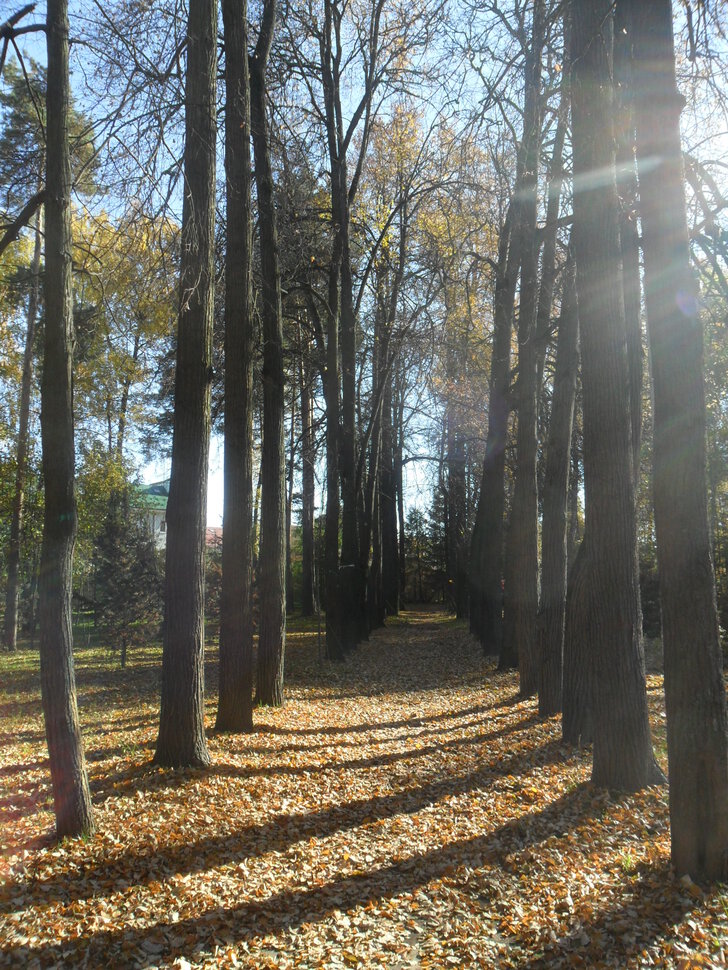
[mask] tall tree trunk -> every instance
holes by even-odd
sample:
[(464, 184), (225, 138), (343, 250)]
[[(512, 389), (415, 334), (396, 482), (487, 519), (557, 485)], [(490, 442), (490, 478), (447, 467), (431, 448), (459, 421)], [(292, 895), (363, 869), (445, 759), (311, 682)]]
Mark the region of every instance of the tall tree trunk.
[(285, 514), (285, 531), (286, 553), (285, 569), (286, 583), (286, 611), (291, 612), (295, 607), (293, 578), (291, 537), (292, 523), (292, 513), (294, 474), (296, 451), (296, 397), (294, 392), (291, 399), (291, 417), (289, 443), (289, 450), (287, 474), (287, 488)]
[(546, 448), (546, 465), (543, 490), (542, 551), (542, 600), (538, 624), (540, 661), (539, 716), (547, 717), (560, 712), (567, 585), (567, 508), (572, 429), (578, 358), (578, 318), (575, 289), (574, 266), (572, 262), (566, 270), (558, 339), (549, 430)]
[(276, 0), (265, 0), (258, 42), (250, 64), (251, 114), (259, 220), (262, 288), (263, 360), (263, 439), (261, 464), (262, 474), (260, 622), (257, 671), (256, 701), (278, 707), (283, 703), (284, 657), (286, 621), (285, 598), (285, 517), (284, 376), (281, 289), (273, 179), (266, 112), (266, 69), (276, 21)]
[(505, 556), (505, 593), (503, 627), (503, 654), (518, 657), (521, 695), (525, 697), (535, 694), (538, 688), (539, 669), (536, 636), (538, 605), (538, 512), (537, 477), (537, 373), (538, 361), (536, 323), (538, 292), (538, 239), (536, 230), (538, 166), (541, 135), (541, 64), (544, 10), (542, 0), (535, 0), (531, 47), (526, 58), (524, 120), (524, 147), (525, 165), (522, 194), (521, 223), (523, 238), (518, 335), (518, 378), (516, 392), (518, 417), (515, 479)]
[(399, 573), (398, 577), (399, 601), (397, 613), (401, 607), (401, 600), (406, 584), (406, 549), (403, 480), (404, 460), (403, 454), (404, 450), (404, 393), (400, 385), (396, 389), (396, 412), (393, 407), (393, 415), (397, 415), (393, 421), (393, 435), (395, 444), (394, 459), (394, 483), (396, 491), (397, 521), (397, 534), (399, 561)]
[(206, 509), (210, 426), (210, 393), (212, 370), (212, 334), (214, 291), (214, 260), (217, 4), (212, 0), (190, 0), (187, 33), (187, 75), (185, 91), (185, 116), (184, 189), (173, 443), (169, 499), (166, 514), (167, 522), (164, 625), (160, 722), (155, 762), (168, 767), (205, 766), (210, 762), (204, 727), (204, 600)]
[[(115, 450), (117, 460), (121, 462), (123, 458), (126, 435), (129, 398), (132, 380), (131, 373), (127, 373), (123, 381), (119, 404), (119, 409), (117, 425), (117, 436)], [(138, 324), (134, 339), (134, 343), (132, 355), (132, 364), (136, 366), (141, 348), (141, 335)]]
[(387, 381), (382, 402), (382, 447), (379, 482), (379, 514), (381, 527), (382, 561), (382, 604), (385, 615), (398, 615), (400, 606), (400, 593), (403, 588), (400, 584), (400, 572), (397, 519), (398, 513), (397, 507), (398, 489), (395, 473), (395, 430), (393, 426), (393, 399), (391, 381)]
[(637, 216), (637, 182), (634, 151), (635, 143), (635, 122), (630, 90), (632, 86), (632, 33), (629, 23), (628, 3), (619, 0), (615, 7), (614, 73), (616, 85), (617, 186), (620, 198), (620, 212), (619, 227), (622, 264), (622, 278), (629, 374), (629, 390), (634, 481), (636, 494), (639, 486), (642, 430), (642, 398), (643, 364), (639, 246), (639, 234)]
[(637, 137), (647, 313), (654, 400), (654, 500), (664, 648), (672, 860), (678, 873), (688, 873), (696, 879), (725, 879), (728, 874), (728, 748), (726, 732), (726, 708), (708, 524), (705, 478), (705, 413), (702, 333), (698, 313), (698, 288), (691, 266), (686, 218), (679, 120), (684, 101), (676, 86), (671, 3), (667, 0), (655, 0), (649, 4), (629, 4), (634, 16), (634, 89), (637, 107)]
[(628, 369), (622, 283), (614, 146), (614, 95), (611, 77), (613, 28), (611, 0), (572, 5), (572, 116), (575, 193), (573, 242), (576, 260), (582, 363), (586, 529), (589, 545), (590, 628), (595, 658), (594, 724), (593, 783), (633, 791), (659, 778), (651, 747), (640, 624)]
[(510, 201), (499, 239), (498, 260), (496, 269), (493, 344), (491, 359), (488, 414), (489, 419), (481, 486), (471, 544), (470, 571), (471, 601), (470, 605), (471, 631), (479, 640), (486, 655), (500, 655), (502, 639), (502, 584), (504, 537), (505, 488), (505, 456), (508, 432), (509, 409), (511, 331), (516, 279), (520, 268), (519, 234), (515, 231), (519, 203), (514, 196)]
[(216, 730), (222, 732), (252, 731), (253, 657), (252, 578), (253, 432), (253, 365), (255, 336), (251, 286), (252, 225), (251, 212), (250, 96), (247, 41), (247, 0), (222, 0), (225, 53), (226, 112), (225, 120), (226, 222), (225, 285), (225, 378), (224, 473), (224, 524), (222, 544), (222, 581), (220, 606), (219, 691)]
[(449, 575), (448, 579), (452, 603), (458, 618), (464, 617), (467, 612), (467, 555), (465, 545), (466, 525), (467, 521), (465, 473), (466, 469), (465, 444), (458, 422), (451, 410), (448, 415), (446, 460), (449, 515), (448, 521)]
[(15, 651), (17, 643), (20, 553), (25, 499), (25, 490), (29, 444), (29, 429), (30, 403), (33, 379), (33, 352), (39, 299), (42, 240), (42, 208), (36, 214), (33, 258), (31, 264), (31, 286), (28, 307), (19, 410), (15, 484), (11, 517), (9, 544), (7, 559), (7, 580), (4, 622), (4, 642), (6, 650)]
[(77, 708), (72, 637), (72, 565), (77, 522), (74, 489), (74, 439), (72, 385), (72, 304), (71, 172), (68, 132), (70, 93), (68, 61), (69, 35), (67, 0), (48, 0), (46, 29), (48, 61), (46, 105), (47, 129), (45, 306), (46, 311), (41, 406), (42, 457), (45, 500), (40, 586), (40, 656), (41, 690), (58, 838), (92, 833), (94, 825)]
[(314, 558), (315, 554), (314, 537), (315, 502), (315, 442), (313, 428), (313, 407), (312, 376), (309, 358), (310, 350), (308, 345), (301, 348), (301, 377), (302, 455), (302, 598), (301, 607), (303, 616), (311, 616), (316, 610), (316, 600)]

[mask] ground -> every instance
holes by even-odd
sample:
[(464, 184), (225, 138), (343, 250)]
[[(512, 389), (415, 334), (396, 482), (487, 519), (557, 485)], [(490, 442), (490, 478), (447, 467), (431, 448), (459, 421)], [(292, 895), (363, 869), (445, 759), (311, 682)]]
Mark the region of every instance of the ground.
[[(98, 832), (92, 838), (54, 845), (48, 769), (39, 699), (37, 655), (27, 650), (0, 659), (0, 965), (23, 967), (441, 968), (446, 967), (721, 967), (728, 963), (728, 890), (676, 879), (670, 868), (666, 790), (655, 788), (631, 797), (596, 789), (589, 784), (590, 753), (562, 745), (558, 718), (539, 720), (535, 700), (519, 700), (516, 675), (498, 673), (458, 622), (442, 614), (422, 611), (402, 614), (339, 666), (324, 662), (315, 628), (293, 621), (287, 647), (287, 703), (281, 710), (255, 710), (256, 732), (247, 736), (213, 736), (217, 665), (214, 645), (207, 653), (207, 719), (213, 766), (209, 770), (169, 771), (151, 766), (158, 718), (159, 649), (134, 651), (124, 672), (111, 653), (84, 647), (77, 654), (78, 693)], [(661, 680), (652, 675), (649, 688), (658, 756), (665, 768)]]

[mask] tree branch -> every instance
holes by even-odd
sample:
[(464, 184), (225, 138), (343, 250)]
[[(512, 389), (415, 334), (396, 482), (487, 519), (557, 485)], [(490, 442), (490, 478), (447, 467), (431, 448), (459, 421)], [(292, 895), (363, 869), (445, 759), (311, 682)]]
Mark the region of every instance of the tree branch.
[(30, 221), (30, 220), (39, 208), (45, 202), (46, 196), (45, 188), (37, 193), (28, 201), (15, 220), (6, 228), (4, 233), (0, 239), (0, 257), (7, 247), (18, 238), (20, 232)]

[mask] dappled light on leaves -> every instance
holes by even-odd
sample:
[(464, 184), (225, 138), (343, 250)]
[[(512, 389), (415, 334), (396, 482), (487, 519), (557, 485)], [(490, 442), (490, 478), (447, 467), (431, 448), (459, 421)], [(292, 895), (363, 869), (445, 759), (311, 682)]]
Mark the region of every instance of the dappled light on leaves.
[[(1, 658), (4, 724), (0, 742), (0, 811), (2, 838), (0, 909), (0, 966), (444, 967), (449, 966), (555, 967), (724, 966), (728, 898), (671, 875), (666, 790), (656, 788), (625, 798), (590, 786), (590, 755), (561, 744), (558, 719), (538, 720), (536, 702), (518, 700), (515, 675), (495, 673), (461, 625), (439, 613), (405, 613), (342, 664), (320, 662), (316, 634), (294, 622), (288, 638), (288, 702), (282, 710), (255, 710), (256, 731), (252, 735), (209, 737), (213, 766), (208, 770), (162, 770), (150, 764), (155, 736), (159, 656), (154, 648), (135, 650), (125, 672), (102, 650), (79, 650), (77, 657), (79, 698), (98, 833), (91, 839), (51, 845), (52, 811), (34, 657), (29, 651)], [(664, 750), (661, 680), (651, 676), (649, 694), (658, 753)], [(215, 649), (208, 653), (207, 726), (213, 723), (217, 667)]]

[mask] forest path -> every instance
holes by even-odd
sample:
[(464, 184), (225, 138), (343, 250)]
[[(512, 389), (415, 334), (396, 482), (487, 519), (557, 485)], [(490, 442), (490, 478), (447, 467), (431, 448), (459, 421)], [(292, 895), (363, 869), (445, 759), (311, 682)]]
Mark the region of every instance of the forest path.
[[(558, 719), (539, 721), (534, 700), (519, 700), (515, 674), (500, 674), (482, 656), (463, 623), (429, 610), (403, 612), (339, 665), (322, 661), (314, 622), (292, 621), (287, 650), (287, 704), (280, 710), (255, 710), (256, 731), (249, 736), (209, 736), (213, 765), (209, 770), (165, 771), (150, 765), (157, 725), (159, 650), (135, 651), (125, 672), (104, 651), (82, 650), (78, 656), (79, 695), (98, 830), (93, 839), (53, 847), (47, 770), (33, 654), (0, 657), (4, 719), (0, 739), (0, 875), (0, 966), (122, 967), (217, 966), (329, 968), (643, 966), (679, 966), (680, 957), (701, 954), (715, 967), (728, 956), (728, 899), (676, 881), (670, 876), (665, 790), (614, 798), (589, 786), (589, 755), (561, 745)], [(214, 724), (216, 660), (214, 647), (208, 657), (208, 726)], [(661, 692), (655, 679), (650, 694), (658, 721)]]

